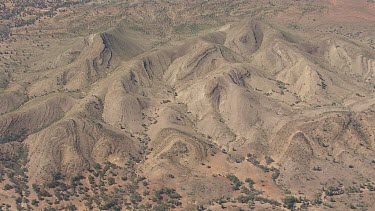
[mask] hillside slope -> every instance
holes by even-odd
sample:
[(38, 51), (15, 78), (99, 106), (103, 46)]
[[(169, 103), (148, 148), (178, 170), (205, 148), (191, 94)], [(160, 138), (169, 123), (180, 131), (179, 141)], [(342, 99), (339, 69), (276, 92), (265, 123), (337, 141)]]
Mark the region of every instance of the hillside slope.
[[(327, 34), (278, 24), (288, 15), (299, 15), (293, 11), (302, 7), (309, 20), (301, 18), (301, 24), (316, 18), (327, 8), (327, 14), (321, 18), (339, 14), (350, 4), (322, 3), (316, 5), (292, 3), (285, 8), (276, 1), (275, 5), (269, 5), (254, 17), (247, 16), (231, 20), (191, 36), (169, 34), (166, 40), (149, 31), (127, 26), (128, 22), (121, 22), (102, 31), (66, 39), (66, 44), (51, 43), (43, 61), (35, 61), (26, 71), (6, 69), (11, 78), (0, 90), (0, 167), (1, 209), (42, 209), (46, 208), (89, 210), (168, 210), (238, 209), (279, 210), (300, 208), (311, 210), (331, 209), (346, 210), (351, 208), (374, 209), (375, 155), (374, 149), (375, 103), (375, 49), (361, 41), (337, 34)], [(273, 22), (265, 13), (268, 7), (284, 11), (277, 14), (278, 20)], [(186, 8), (195, 8), (196, 2), (192, 1)], [(135, 2), (129, 11), (139, 7)], [(375, 14), (366, 10), (362, 15)], [(24, 42), (36, 43), (33, 39)]]

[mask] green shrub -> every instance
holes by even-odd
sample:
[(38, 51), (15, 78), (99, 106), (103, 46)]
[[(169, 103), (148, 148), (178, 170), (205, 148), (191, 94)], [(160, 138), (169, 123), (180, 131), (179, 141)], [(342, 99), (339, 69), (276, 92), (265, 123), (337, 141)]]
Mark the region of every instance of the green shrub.
[(115, 184), (115, 179), (111, 177), (109, 178), (108, 179), (108, 184), (111, 185)]
[(283, 199), (284, 207), (285, 207), (292, 210), (293, 209), (295, 208), (295, 203), (299, 202), (298, 201), (298, 199), (296, 197), (292, 196), (287, 196), (287, 197)]
[(97, 170), (101, 169), (101, 165), (99, 163), (95, 163), (93, 166), (93, 168)]
[(2, 189), (6, 190), (10, 190), (13, 189), (13, 186), (8, 184), (5, 184), (4, 188)]
[(121, 179), (121, 180), (126, 181), (128, 178), (126, 176), (122, 176)]
[(244, 183), (240, 181), (235, 175), (231, 174), (226, 176), (233, 184), (233, 185), (232, 189), (235, 190), (239, 190), (239, 186), (240, 188), (243, 184)]
[(38, 206), (39, 202), (38, 200), (34, 199), (31, 201), (31, 204), (34, 206)]
[(254, 197), (252, 196), (246, 195), (248, 196), (241, 196), (243, 195), (237, 197), (238, 202), (243, 203), (248, 203), (250, 201), (254, 200)]

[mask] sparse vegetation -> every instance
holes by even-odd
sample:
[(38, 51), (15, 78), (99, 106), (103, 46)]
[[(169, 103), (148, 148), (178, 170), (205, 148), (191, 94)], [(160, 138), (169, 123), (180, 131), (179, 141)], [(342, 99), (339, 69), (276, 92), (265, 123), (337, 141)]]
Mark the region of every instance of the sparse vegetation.
[(340, 189), (342, 188), (336, 187), (331, 186), (329, 187), (325, 190), (326, 195), (330, 196), (339, 195), (343, 194), (344, 192), (344, 190)]
[(27, 129), (21, 129), (21, 130), (15, 133), (9, 133), (0, 135), (0, 144), (8, 143), (10, 142), (17, 141), (21, 142), (22, 141), (26, 138), (27, 133)]
[(239, 190), (239, 188), (243, 185), (243, 181), (242, 183), (235, 175), (230, 174), (230, 175), (225, 176), (233, 183), (233, 185), (232, 189), (235, 190)]
[(300, 201), (295, 197), (293, 196), (287, 196), (287, 197), (283, 199), (284, 205), (284, 207), (288, 208), (286, 209), (294, 210), (295, 206), (296, 203)]
[[(0, 4), (0, 190), (4, 193), (0, 198), (0, 210), (169, 210), (195, 208), (199, 210), (218, 210), (277, 209), (284, 205), (288, 209), (346, 209), (371, 210), (374, 206), (371, 197), (375, 189), (373, 180), (372, 125), (375, 115), (372, 103), (374, 58), (373, 17), (370, 2), (360, 1), (355, 4), (307, 1), (275, 1), (269, 2), (204, 0), (200, 1), (164, 0), (159, 1), (117, 0), (106, 1), (74, 0), (55, 1), (37, 0), (4, 0)], [(354, 24), (360, 19), (362, 24)]]

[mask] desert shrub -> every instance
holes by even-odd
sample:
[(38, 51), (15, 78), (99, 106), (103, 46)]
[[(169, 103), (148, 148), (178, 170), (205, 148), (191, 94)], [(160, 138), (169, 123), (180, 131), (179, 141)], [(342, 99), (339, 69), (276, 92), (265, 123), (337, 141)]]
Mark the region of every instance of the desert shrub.
[(41, 192), (40, 191), (40, 189), (37, 184), (33, 183), (35, 184), (32, 184), (32, 189), (37, 193)]
[(269, 165), (275, 161), (269, 156), (267, 156), (265, 157), (267, 165)]
[(111, 177), (109, 178), (108, 179), (108, 184), (111, 185), (115, 184), (115, 179)]
[(126, 181), (128, 178), (126, 176), (122, 176), (121, 179), (122, 181)]
[(248, 183), (250, 189), (253, 190), (254, 190), (254, 186), (255, 182), (250, 178), (246, 178), (245, 181), (246, 182)]
[(322, 171), (321, 167), (319, 166), (314, 166), (313, 169), (315, 171)]
[(55, 189), (54, 192), (55, 197), (59, 200), (62, 200), (63, 198), (59, 191)]
[(174, 189), (166, 188), (163, 189), (165, 194), (168, 194), (166, 195), (173, 199), (180, 199), (181, 197)]
[(64, 209), (67, 211), (76, 211), (77, 210), (76, 206), (70, 203), (71, 204), (67, 205), (68, 206)]
[(254, 197), (252, 196), (247, 195), (245, 196), (242, 195), (237, 197), (237, 201), (241, 203), (248, 203), (250, 201), (254, 200)]
[(34, 206), (38, 206), (39, 202), (38, 200), (34, 199), (31, 201), (31, 204)]
[(0, 137), (0, 144), (2, 144), (15, 141), (22, 141), (26, 138), (27, 134), (27, 129), (21, 129), (20, 131), (13, 133), (4, 134), (1, 136)]
[(281, 204), (275, 200), (259, 196), (255, 196), (254, 200), (256, 201), (260, 201), (261, 202), (266, 203), (277, 206), (280, 206)]
[(92, 202), (85, 202), (84, 204), (89, 210), (93, 210)]
[(94, 184), (95, 182), (95, 178), (93, 176), (89, 175), (88, 178), (90, 184)]
[(59, 179), (60, 180), (62, 179), (62, 175), (59, 173), (54, 174), (52, 175), (52, 179), (51, 181), (46, 183), (46, 186), (49, 188), (56, 188), (57, 186), (61, 186), (60, 185)]
[(272, 169), (273, 173), (272, 174), (272, 180), (275, 181), (276, 181), (276, 179), (280, 176), (280, 172), (279, 169), (273, 168)]
[(44, 189), (41, 189), (39, 193), (40, 196), (45, 197), (51, 197), (52, 195)]
[(369, 184), (368, 183), (367, 188), (369, 191), (375, 191), (375, 187), (373, 185)]
[(11, 32), (8, 26), (2, 25), (0, 27), (0, 40), (5, 39), (7, 39), (9, 36)]
[(100, 206), (100, 210), (113, 210), (118, 211), (116, 210), (120, 211), (121, 209), (121, 204), (120, 200), (119, 200), (116, 198), (107, 198), (104, 202), (104, 204)]
[(52, 174), (53, 179), (57, 181), (62, 180), (64, 177), (62, 173), (60, 172), (56, 172)]
[(130, 201), (134, 204), (136, 204), (142, 201), (142, 198), (139, 193), (135, 192), (131, 194), (130, 197)]
[(314, 197), (313, 203), (318, 205), (321, 204), (322, 204), (322, 200), (321, 196), (322, 198), (322, 193), (319, 193), (315, 194), (315, 199)]
[(5, 184), (3, 189), (6, 190), (10, 190), (14, 187), (13, 186), (9, 184)]
[(240, 181), (235, 175), (231, 174), (226, 176), (233, 184), (232, 189), (235, 190), (239, 190), (239, 186), (240, 188), (243, 184), (244, 183)]
[[(171, 208), (175, 208), (177, 206), (181, 206), (182, 204), (179, 200), (181, 199), (181, 195), (178, 194), (175, 189), (169, 188), (162, 188), (162, 189), (154, 191), (154, 197), (152, 198), (152, 202), (153, 201), (160, 205), (164, 204), (166, 202)], [(168, 198), (164, 198), (162, 195), (164, 194), (168, 196)]]
[(241, 193), (243, 193), (247, 195), (249, 195), (253, 193), (247, 188), (243, 186), (241, 189)]
[(343, 194), (344, 192), (344, 190), (343, 190), (338, 187), (335, 187), (332, 186), (328, 187), (325, 191), (326, 195), (330, 196), (339, 195)]
[(356, 206), (352, 204), (350, 204), (349, 207), (351, 209), (356, 209)]
[(346, 191), (348, 193), (360, 193), (361, 192), (360, 187), (352, 186), (351, 186), (347, 188)]
[(287, 197), (283, 199), (284, 207), (285, 207), (292, 210), (293, 209), (295, 208), (295, 204), (299, 201), (298, 200), (296, 197), (292, 196), (287, 196)]
[(101, 169), (101, 165), (99, 163), (95, 163), (93, 166), (93, 168), (97, 170)]
[(165, 204), (159, 204), (161, 205), (157, 205), (153, 207), (153, 210), (156, 211), (168, 211), (169, 210), (169, 206)]

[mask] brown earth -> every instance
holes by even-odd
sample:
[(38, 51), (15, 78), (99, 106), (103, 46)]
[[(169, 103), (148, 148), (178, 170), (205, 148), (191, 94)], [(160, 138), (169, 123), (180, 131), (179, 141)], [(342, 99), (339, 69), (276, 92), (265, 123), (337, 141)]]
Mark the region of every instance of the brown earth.
[(375, 110), (375, 2), (362, 0), (324, 1), (135, 1), (94, 1), (69, 7), (50, 18), (44, 18), (32, 25), (12, 28), (12, 35), (0, 44), (0, 201), (2, 210), (39, 210), (55, 208), (61, 210), (242, 210), (326, 210), (375, 210), (374, 196), (375, 162), (374, 144)]

